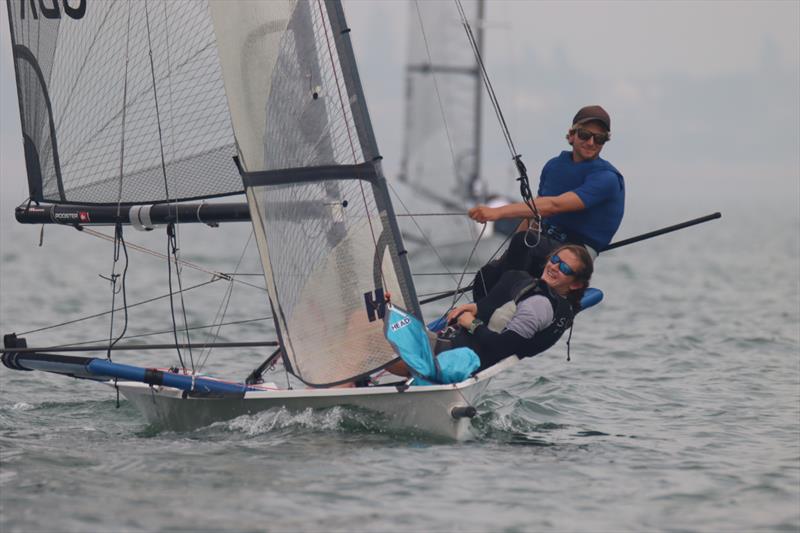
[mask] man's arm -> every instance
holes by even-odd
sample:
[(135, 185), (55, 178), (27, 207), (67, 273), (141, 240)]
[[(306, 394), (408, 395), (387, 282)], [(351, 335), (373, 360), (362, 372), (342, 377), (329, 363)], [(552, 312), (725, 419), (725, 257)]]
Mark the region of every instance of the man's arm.
[[(494, 208), (482, 205), (471, 208), (468, 213), (471, 218), (478, 222), (484, 222), (512, 218), (530, 218), (532, 214), (531, 207), (523, 201)], [(535, 205), (542, 217), (548, 217), (556, 214), (586, 209), (584, 203), (575, 192), (569, 191), (557, 196), (537, 197), (534, 201)]]

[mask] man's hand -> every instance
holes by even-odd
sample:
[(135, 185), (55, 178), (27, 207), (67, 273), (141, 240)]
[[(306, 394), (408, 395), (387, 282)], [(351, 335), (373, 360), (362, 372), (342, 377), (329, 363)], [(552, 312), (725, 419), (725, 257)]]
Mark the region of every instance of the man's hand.
[(468, 214), (470, 218), (480, 223), (497, 220), (499, 217), (497, 211), (499, 209), (490, 207), (483, 205), (479, 205), (468, 210)]

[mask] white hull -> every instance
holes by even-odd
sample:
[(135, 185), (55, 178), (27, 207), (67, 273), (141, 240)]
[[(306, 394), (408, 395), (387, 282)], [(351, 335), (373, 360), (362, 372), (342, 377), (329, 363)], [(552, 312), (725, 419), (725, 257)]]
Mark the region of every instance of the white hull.
[(212, 398), (184, 397), (181, 390), (164, 387), (153, 387), (139, 382), (118, 382), (119, 391), (140, 410), (149, 422), (170, 430), (184, 431), (282, 406), (291, 411), (339, 406), (352, 406), (369, 409), (386, 415), (389, 427), (397, 429), (410, 429), (454, 440), (465, 440), (471, 437), (470, 425), (471, 419), (467, 417), (456, 418), (452, 416), (452, 409), (474, 405), (485, 390), (493, 376), (517, 362), (517, 357), (511, 357), (465, 381), (453, 385), (412, 386), (401, 392), (392, 386), (383, 386), (352, 388), (276, 390), (247, 392), (243, 398)]

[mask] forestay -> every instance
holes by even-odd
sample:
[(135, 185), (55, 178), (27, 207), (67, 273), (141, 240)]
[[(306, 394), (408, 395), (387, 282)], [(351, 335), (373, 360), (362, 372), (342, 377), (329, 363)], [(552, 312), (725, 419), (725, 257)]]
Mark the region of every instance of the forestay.
[(245, 185), (272, 306), (287, 368), (307, 384), (322, 386), (343, 382), (379, 369), (397, 358), (382, 334), (383, 294), (390, 290), (394, 303), (420, 314), (388, 195), (340, 3), (312, 0), (290, 1), (237, 3), (211, 2), (211, 9)]
[(102, 204), (134, 204), (219, 196), (243, 191), (232, 156), (236, 154), (209, 10), (204, 0), (91, 1), (87, 0), (7, 1), (30, 192), (32, 200), (59, 203)]

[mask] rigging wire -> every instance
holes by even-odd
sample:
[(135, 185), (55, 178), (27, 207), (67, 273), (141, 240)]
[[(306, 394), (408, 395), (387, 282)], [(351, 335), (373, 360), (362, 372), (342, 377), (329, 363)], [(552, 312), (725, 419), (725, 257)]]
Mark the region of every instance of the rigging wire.
[[(416, 276), (450, 276), (453, 274), (450, 272), (426, 272), (424, 273), (414, 273), (411, 275)], [(468, 271), (470, 272), (465, 272), (465, 274), (473, 275), (477, 274), (477, 271)]]
[[(209, 270), (191, 262), (179, 258), (176, 263), (189, 268), (208, 274), (215, 279), (221, 279), (230, 280), (230, 274)], [(172, 260), (169, 255), (164, 254), (133, 243), (126, 243), (130, 249), (162, 259)], [(81, 231), (92, 236), (113, 242), (113, 237), (89, 228), (83, 227)], [(268, 290), (265, 287), (247, 282), (239, 279), (234, 279), (235, 282), (246, 285), (250, 287), (264, 291)], [(263, 276), (263, 274), (257, 274)]]
[[(489, 76), (478, 45), (469, 22), (466, 16), (461, 0), (454, 0), (460, 15), (462, 23), (475, 56), (479, 71), (491, 103), (510, 153), (519, 173), (520, 191), (523, 201), (531, 210), (537, 233), (537, 241), (533, 244), (529, 244), (526, 237), (525, 243), (531, 247), (536, 246), (541, 235), (541, 216), (533, 200), (526, 168), (514, 144), (511, 134)], [(533, 224), (529, 224), (528, 230), (529, 232)]]
[[(206, 353), (204, 348), (199, 357), (198, 372), (201, 371), (210, 356), (213, 349), (212, 344), (216, 342), (221, 332), (222, 325), (230, 303), (234, 286), (233, 277), (231, 277), (219, 307), (212, 323), (220, 322), (215, 332), (207, 334), (205, 344), (209, 345)], [(252, 227), (250, 233), (234, 269), (234, 276), (237, 274), (248, 248), (254, 234)]]
[[(226, 322), (219, 324), (215, 323), (199, 326), (194, 326), (189, 329), (193, 330), (209, 329), (221, 326), (236, 325), (241, 325), (273, 319), (272, 315), (264, 317)], [(134, 335), (127, 335), (126, 340), (149, 337), (174, 333), (172, 328), (167, 330), (146, 332)], [(108, 340), (104, 338), (104, 339), (76, 342), (72, 343), (60, 344), (59, 348), (74, 347), (85, 345), (94, 344)], [(202, 343), (199, 345), (205, 345), (208, 343)]]
[[(435, 69), (431, 68), (431, 75), (439, 109), (441, 116), (451, 158), (452, 171), (454, 175), (458, 176), (454, 143), (452, 139), (448, 122)], [(433, 66), (433, 62), (428, 39), (419, 4), (419, 0), (414, 0), (414, 4), (418, 19), (425, 49), (428, 62), (428, 65)]]
[[(114, 230), (113, 251), (113, 260), (110, 278), (112, 294), (108, 346), (106, 357), (110, 362), (112, 348), (126, 334), (128, 323), (128, 315), (126, 285), (126, 279), (129, 262), (128, 252), (124, 242), (123, 231), (121, 223), (117, 223)], [(125, 149), (125, 139), (127, 108), (127, 91), (128, 87), (130, 32), (131, 9), (129, 0), (128, 4), (124, 79), (122, 109), (119, 171), (119, 181), (117, 211), (117, 218), (121, 213), (122, 185), (124, 173)], [(123, 298), (124, 320), (124, 326), (121, 334), (114, 340), (114, 313), (116, 297), (118, 291), (117, 286), (118, 274), (116, 274), (116, 266), (119, 261), (121, 248), (125, 255), (125, 264), (122, 275), (121, 288)], [(119, 392), (117, 388), (117, 406), (119, 406)], [(116, 379), (114, 383), (116, 389)]]
[[(44, 331), (96, 318), (98, 318), (123, 309), (123, 307), (118, 307), (118, 308), (68, 321), (23, 332), (18, 333), (19, 336), (27, 335)], [(158, 296), (129, 305), (126, 305), (128, 309), (149, 303), (160, 299), (167, 298), (168, 294)], [(222, 278), (218, 278), (203, 282), (187, 288), (183, 291), (188, 291), (197, 288), (219, 281)], [(110, 279), (102, 275), (103, 279)]]
[(512, 157), (513, 158), (517, 157), (517, 152), (515, 147), (508, 127), (498, 101), (484, 64), (481, 53), (469, 22), (464, 10), (461, 0), (454, 0), (457, 8), (469, 42), (474, 54), (480, 75), (483, 81), (494, 110), (500, 124), (501, 130)]
[[(484, 223), (473, 247), (466, 262), (465, 263), (464, 268), (459, 279), (457, 283), (457, 288), (460, 288), (469, 265), (471, 260), (484, 233), (486, 228), (486, 223)], [(462, 292), (454, 294), (450, 309), (453, 309), (458, 301), (463, 295), (465, 293)]]
[(121, 212), (122, 190), (122, 186), (124, 173), (125, 151), (125, 137), (126, 127), (127, 105), (128, 78), (129, 68), (130, 29), (131, 11), (130, 0), (128, 1), (126, 38), (125, 61), (123, 92), (122, 106), (121, 131), (119, 173), (118, 201), (117, 206), (117, 217), (119, 217)]
[(155, 72), (149, 17), (148, 0), (145, 0), (144, 6), (145, 10), (145, 18), (148, 42), (148, 51), (153, 91), (153, 97), (158, 134), (162, 175), (164, 179), (164, 183), (166, 200), (170, 200), (170, 194), (165, 161), (163, 137), (161, 122), (161, 118), (159, 106), (157, 85), (156, 81)]
[[(497, 248), (488, 260), (486, 264), (487, 264), (494, 260), (497, 255), (501, 249), (504, 249), (506, 245), (510, 240), (513, 237), (514, 233), (509, 233), (503, 241)], [(484, 277), (483, 270), (479, 269), (477, 275), (483, 285), (485, 293), (488, 293)]]
[[(172, 262), (167, 260), (168, 272), (169, 299), (175, 346), (180, 364), (182, 369), (186, 368), (179, 345), (178, 333), (173, 294), (174, 294), (172, 282)], [(174, 224), (170, 223), (167, 227), (167, 248), (168, 254), (171, 252), (177, 263), (177, 243), (175, 237)], [(188, 333), (188, 324), (186, 316), (180, 275), (177, 275), (181, 298), (180, 298), (183, 309), (184, 325), (185, 325), (187, 345), (189, 345), (190, 341)], [(195, 371), (195, 367), (191, 347), (189, 347), (189, 355), (192, 373)], [(176, 273), (179, 273), (179, 268), (176, 263)]]
[[(441, 265), (460, 286), (470, 261), (476, 250), (477, 246), (485, 232), (485, 224), (481, 229), (459, 279), (450, 271), (434, 245), (416, 221), (415, 216), (452, 216), (457, 214), (464, 217), (465, 213), (430, 213), (412, 214), (390, 182), (389, 187), (402, 206), (406, 213), (396, 215), (410, 217), (426, 244), (435, 254)], [(454, 146), (435, 69), (431, 69), (431, 75), (447, 141), (454, 173), (457, 166)], [(424, 21), (418, 0), (414, 0), (414, 4), (417, 15), (425, 49), (428, 64), (432, 65), (433, 61)], [(471, 40), (478, 62), (480, 55), (474, 36)], [(471, 234), (475, 236), (474, 229), (471, 223), (468, 227)], [(466, 17), (461, 9), (462, 21)]]
[[(158, 89), (156, 81), (151, 31), (149, 17), (149, 2), (145, 0), (145, 19), (148, 43), (148, 51), (153, 92), (153, 97), (158, 134), (160, 154), (160, 160), (166, 200), (170, 200), (169, 184), (167, 174), (164, 147), (163, 131), (161, 123), (161, 116), (158, 97)], [(175, 261), (175, 271), (178, 284), (181, 307), (184, 325), (183, 331), (186, 338), (192, 372), (195, 373), (194, 357), (192, 352), (185, 301), (183, 297), (181, 273), (178, 254), (178, 232), (176, 228), (180, 225), (176, 215), (176, 222), (167, 225), (167, 244), (168, 256), (171, 254)], [(177, 353), (181, 367), (185, 368), (178, 342), (177, 322), (175, 316), (174, 300), (170, 295), (170, 307)], [(169, 274), (168, 278), (170, 294), (172, 294), (172, 266), (171, 261), (167, 261)], [(173, 203), (177, 204), (177, 197)]]
[(465, 216), (465, 212), (428, 212), (424, 213), (416, 213), (396, 214), (395, 217), (417, 217), (440, 216), (457, 216), (461, 217)]
[(454, 273), (450, 272), (445, 262), (434, 245), (422, 229), (415, 217), (410, 216), (410, 211), (401, 197), (397, 192), (390, 181), (386, 180), (389, 188), (402, 207), (410, 217), (411, 220), (427, 245), (436, 256), (442, 268), (449, 273), (452, 279), (456, 282), (456, 277)]

